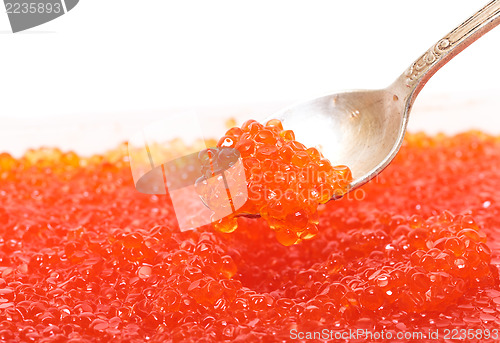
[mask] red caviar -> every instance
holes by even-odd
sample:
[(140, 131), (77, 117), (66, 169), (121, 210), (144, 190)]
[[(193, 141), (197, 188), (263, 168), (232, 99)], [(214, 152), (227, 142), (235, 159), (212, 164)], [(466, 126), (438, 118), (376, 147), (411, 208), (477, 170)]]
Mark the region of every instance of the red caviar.
[[(215, 231), (211, 225), (192, 231), (182, 232), (178, 230), (171, 203), (166, 196), (140, 194), (134, 187), (124, 146), (103, 156), (87, 158), (53, 149), (32, 150), (18, 160), (5, 153), (0, 155), (0, 342), (75, 342), (210, 342), (214, 341), (267, 342), (290, 341), (292, 332), (311, 332), (326, 329), (332, 336), (358, 329), (386, 333), (440, 331), (439, 340), (444, 341), (445, 329), (467, 329), (484, 338), (463, 341), (488, 341), (500, 325), (500, 296), (498, 269), (500, 262), (500, 195), (497, 190), (499, 181), (500, 138), (473, 132), (450, 137), (440, 136), (408, 135), (401, 151), (392, 164), (376, 179), (340, 200), (319, 206), (319, 234), (313, 239), (288, 247), (277, 242), (265, 219), (236, 218), (237, 230), (230, 234)], [(280, 136), (293, 137), (291, 132), (281, 132)], [(260, 139), (270, 140), (266, 132)]]
[[(231, 215), (216, 222), (214, 227), (219, 231), (229, 233), (236, 229), (236, 217), (241, 214), (261, 215), (275, 232), (277, 240), (283, 245), (288, 246), (314, 237), (318, 232), (318, 220), (317, 207), (335, 197), (340, 197), (345, 194), (352, 179), (350, 169), (345, 166), (332, 166), (315, 147), (307, 148), (296, 140), (293, 131), (283, 129), (282, 123), (275, 118), (263, 125), (254, 120), (247, 120), (241, 128), (233, 127), (218, 141), (218, 148), (233, 148), (239, 151), (245, 171), (248, 200)], [(211, 199), (207, 199), (207, 203), (214, 203), (214, 195)], [(206, 191), (204, 187), (201, 196), (205, 195)]]

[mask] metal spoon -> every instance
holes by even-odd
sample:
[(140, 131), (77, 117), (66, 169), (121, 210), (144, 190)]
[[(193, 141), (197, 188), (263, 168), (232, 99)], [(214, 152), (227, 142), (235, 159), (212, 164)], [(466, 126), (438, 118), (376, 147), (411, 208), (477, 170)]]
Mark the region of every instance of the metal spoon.
[(416, 97), (433, 74), (459, 53), (487, 32), (500, 24), (500, 0), (494, 0), (487, 5), (435, 44), (419, 58), (388, 88), (380, 90), (351, 91), (329, 95), (286, 108), (270, 117), (281, 120), (285, 128), (294, 130), (298, 140), (306, 145), (319, 147), (324, 155), (334, 165), (346, 165), (350, 167), (354, 178), (350, 186), (349, 192), (363, 185), (380, 173), (394, 158), (401, 146), (406, 130), (409, 115)]

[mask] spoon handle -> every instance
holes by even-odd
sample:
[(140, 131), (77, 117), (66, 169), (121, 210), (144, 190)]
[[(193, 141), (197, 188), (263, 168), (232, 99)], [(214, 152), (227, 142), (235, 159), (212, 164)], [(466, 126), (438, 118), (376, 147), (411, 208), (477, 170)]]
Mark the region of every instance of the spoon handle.
[(399, 94), (404, 95), (407, 104), (411, 107), (416, 97), (425, 84), (434, 74), (438, 70), (459, 53), (479, 38), (484, 34), (500, 24), (500, 0), (493, 0), (463, 23), (456, 28), (435, 44), (409, 67), (404, 74), (399, 77), (392, 87), (397, 89)]

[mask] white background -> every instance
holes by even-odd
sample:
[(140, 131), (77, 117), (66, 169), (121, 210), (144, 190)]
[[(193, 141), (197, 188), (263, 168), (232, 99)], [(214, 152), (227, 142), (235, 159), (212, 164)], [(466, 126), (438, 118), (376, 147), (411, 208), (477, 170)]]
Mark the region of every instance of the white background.
[[(265, 111), (274, 111), (287, 104), (345, 89), (385, 87), (404, 71), (413, 61), (448, 32), (486, 4), (484, 0), (408, 0), (292, 1), (254, 0), (250, 1), (82, 0), (76, 7), (61, 18), (22, 33), (12, 34), (3, 6), (0, 16), (0, 150), (19, 152), (27, 146), (47, 144), (79, 149), (91, 140), (97, 143), (87, 151), (109, 146), (109, 141), (119, 141), (144, 121), (172, 110), (196, 107), (211, 113), (260, 116)], [(480, 127), (500, 133), (500, 62), (500, 28), (496, 28), (472, 45), (436, 74), (419, 96), (409, 127), (431, 131)], [(455, 113), (452, 122), (440, 112)]]

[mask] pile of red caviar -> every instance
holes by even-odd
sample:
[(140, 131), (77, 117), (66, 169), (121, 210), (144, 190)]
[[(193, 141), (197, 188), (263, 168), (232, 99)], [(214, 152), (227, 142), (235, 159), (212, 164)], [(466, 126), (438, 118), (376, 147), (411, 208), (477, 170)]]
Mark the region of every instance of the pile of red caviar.
[[(166, 196), (141, 194), (134, 188), (125, 145), (104, 155), (87, 158), (53, 149), (32, 150), (17, 160), (5, 153), (0, 155), (0, 342), (25, 342), (275, 342), (290, 341), (299, 332), (316, 332), (324, 329), (339, 334), (358, 329), (384, 333), (440, 331), (439, 341), (444, 341), (445, 330), (458, 329), (477, 330), (492, 337), (500, 325), (500, 294), (498, 268), (500, 264), (500, 172), (497, 167), (500, 159), (500, 138), (475, 132), (452, 136), (409, 134), (398, 156), (382, 174), (362, 188), (318, 207), (319, 231), (315, 238), (287, 247), (278, 242), (265, 219), (237, 217), (237, 230), (231, 233), (216, 231), (210, 224), (195, 231), (180, 232), (170, 201)], [(489, 341), (485, 339), (466, 339), (462, 341)]]
[(234, 231), (238, 226), (236, 217), (241, 214), (261, 215), (268, 223), (270, 228), (275, 231), (276, 237), (281, 244), (288, 246), (314, 237), (318, 232), (318, 219), (317, 208), (319, 204), (324, 204), (334, 197), (340, 197), (345, 194), (352, 179), (351, 172), (347, 166), (334, 166), (314, 147), (307, 148), (295, 139), (294, 131), (284, 130), (281, 122), (273, 118), (264, 125), (254, 120), (248, 120), (242, 126), (230, 128), (217, 144), (218, 149), (232, 148), (239, 151), (245, 172), (248, 200), (230, 216), (225, 217), (215, 223), (215, 228), (222, 232), (229, 233)]

